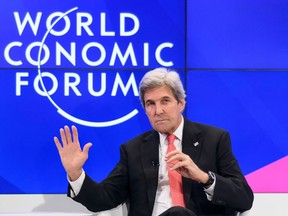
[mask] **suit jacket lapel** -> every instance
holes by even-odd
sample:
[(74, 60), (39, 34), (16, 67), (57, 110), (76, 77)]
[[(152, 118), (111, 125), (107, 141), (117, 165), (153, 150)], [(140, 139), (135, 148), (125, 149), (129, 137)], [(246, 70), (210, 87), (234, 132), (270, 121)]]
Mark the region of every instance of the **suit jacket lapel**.
[(147, 195), (149, 200), (149, 204), (151, 209), (151, 215), (153, 209), (156, 193), (158, 182), (159, 160), (159, 134), (155, 131), (153, 131), (145, 140), (142, 144), (141, 147), (141, 152), (142, 164), (145, 176), (146, 186), (147, 184)]
[[(202, 150), (203, 140), (201, 133), (201, 131), (197, 129), (193, 123), (185, 118), (184, 119), (183, 137), (182, 140), (182, 152), (190, 156), (191, 159), (197, 164), (200, 158), (201, 150)], [(190, 179), (182, 178), (184, 197), (184, 198), (187, 204), (189, 200), (190, 200), (192, 188), (192, 184)]]
[(203, 142), (202, 141), (202, 136), (201, 131), (197, 130), (199, 129), (195, 127), (193, 123), (187, 120), (185, 120), (184, 123), (183, 133), (182, 144), (182, 149), (183, 153), (188, 154), (195, 163), (197, 163), (199, 160)]

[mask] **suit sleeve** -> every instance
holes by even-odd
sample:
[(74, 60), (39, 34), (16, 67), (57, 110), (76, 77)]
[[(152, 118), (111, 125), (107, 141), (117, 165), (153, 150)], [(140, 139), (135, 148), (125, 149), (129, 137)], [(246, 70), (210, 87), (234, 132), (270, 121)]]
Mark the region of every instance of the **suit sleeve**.
[(220, 137), (219, 142), (217, 148), (217, 162), (216, 183), (212, 202), (219, 205), (225, 205), (236, 209), (239, 211), (244, 211), (250, 209), (252, 206), (254, 197), (253, 193), (244, 176), (239, 166), (238, 162), (234, 156), (232, 152), (230, 137), (228, 132), (224, 132)]
[[(106, 179), (99, 183), (96, 182), (92, 179), (86, 174), (84, 181), (79, 194), (75, 197), (73, 199), (78, 202), (85, 206), (89, 211), (95, 212), (107, 210), (114, 208), (123, 203), (127, 200), (128, 194), (128, 182), (127, 159), (126, 154), (123, 148), (121, 146), (120, 160), (114, 169), (110, 173)], [(68, 189), (69, 192), (70, 185)]]

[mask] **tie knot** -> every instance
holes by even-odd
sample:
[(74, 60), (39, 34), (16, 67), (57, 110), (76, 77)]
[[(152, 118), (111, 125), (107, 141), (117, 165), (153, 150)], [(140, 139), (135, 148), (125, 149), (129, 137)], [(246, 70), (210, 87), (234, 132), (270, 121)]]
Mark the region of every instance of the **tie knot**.
[(174, 142), (175, 138), (176, 138), (174, 134), (169, 134), (167, 137), (168, 142), (168, 146), (170, 144), (174, 144)]

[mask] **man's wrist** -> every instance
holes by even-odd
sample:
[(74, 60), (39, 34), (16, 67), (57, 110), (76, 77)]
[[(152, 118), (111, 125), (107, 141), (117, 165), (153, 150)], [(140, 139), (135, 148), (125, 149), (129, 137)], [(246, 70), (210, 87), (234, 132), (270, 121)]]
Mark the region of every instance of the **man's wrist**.
[(215, 174), (213, 172), (209, 171), (207, 172), (209, 173), (206, 173), (208, 177), (206, 181), (207, 182), (203, 182), (201, 183), (203, 187), (207, 188), (213, 184), (215, 180)]
[(202, 178), (201, 176), (201, 181), (199, 181), (199, 183), (204, 184), (209, 180), (209, 176), (208, 173), (203, 171)]
[(67, 175), (70, 181), (76, 181), (81, 175), (83, 171), (83, 169), (80, 169), (82, 170), (67, 173)]

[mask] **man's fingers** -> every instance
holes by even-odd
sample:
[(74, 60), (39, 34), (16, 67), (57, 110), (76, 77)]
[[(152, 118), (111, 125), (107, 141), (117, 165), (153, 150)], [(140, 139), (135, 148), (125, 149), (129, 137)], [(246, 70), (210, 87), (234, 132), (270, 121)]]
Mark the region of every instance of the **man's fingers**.
[(175, 170), (182, 167), (184, 168), (185, 165), (187, 165), (183, 163), (185, 162), (178, 161), (174, 163), (169, 163), (172, 164), (172, 166), (170, 165), (169, 164), (170, 170)]
[(62, 142), (63, 147), (64, 146), (67, 146), (67, 141), (65, 132), (63, 128), (60, 129), (60, 134)]
[(70, 130), (68, 126), (65, 126), (64, 128), (67, 141), (67, 144), (71, 144), (72, 142), (71, 134)]
[(54, 141), (59, 152), (60, 151), (62, 150), (62, 147), (57, 137), (54, 137)]
[(71, 128), (72, 128), (73, 140), (75, 143), (79, 143), (78, 136), (78, 132), (76, 126), (73, 125)]
[(170, 155), (170, 157), (168, 157), (168, 154), (165, 159), (167, 163), (169, 163), (173, 161), (177, 161), (175, 160), (179, 161), (182, 161), (183, 160), (183, 156), (180, 154), (176, 154), (174, 155)]
[(60, 151), (64, 149), (71, 149), (67, 147), (69, 146), (68, 145), (74, 149), (77, 148), (85, 154), (88, 156), (88, 152), (90, 148), (93, 145), (90, 143), (88, 143), (84, 146), (83, 151), (81, 149), (80, 144), (78, 138), (78, 132), (76, 126), (72, 125), (71, 130), (70, 129), (68, 126), (64, 126), (64, 130), (62, 127), (60, 130), (60, 134), (62, 142), (62, 145), (57, 137), (54, 137), (54, 141), (59, 152)]
[(165, 160), (171, 170), (186, 169), (187, 167), (190, 163), (192, 161), (189, 156), (188, 156), (184, 154), (179, 152), (175, 152), (175, 153), (170, 155), (170, 157), (168, 157), (167, 158), (168, 154), (167, 155)]
[(169, 158), (179, 153), (179, 151), (177, 150), (176, 150), (169, 152), (166, 156), (166, 158)]

